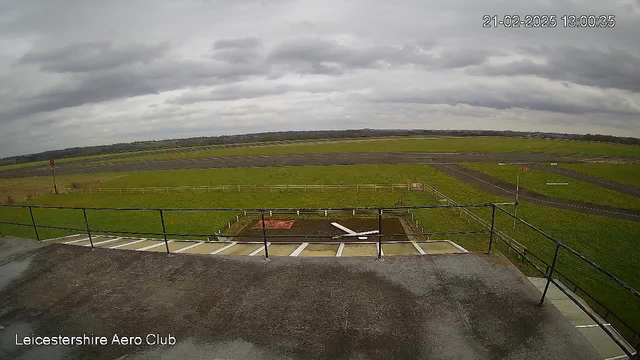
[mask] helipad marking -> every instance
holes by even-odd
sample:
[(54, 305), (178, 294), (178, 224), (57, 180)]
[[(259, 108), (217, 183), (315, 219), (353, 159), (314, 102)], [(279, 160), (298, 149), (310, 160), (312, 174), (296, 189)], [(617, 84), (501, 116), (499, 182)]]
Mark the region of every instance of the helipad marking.
[(63, 243), (66, 244), (71, 244), (79, 242), (88, 240), (89, 238), (90, 237), (85, 237), (87, 238), (84, 238), (76, 240), (65, 242)]
[(412, 241), (412, 243), (416, 249), (420, 254), (421, 255), (426, 255), (426, 252), (414, 241)]
[[(139, 249), (135, 249), (135, 251), (144, 251), (153, 248), (158, 247), (166, 244), (162, 241), (157, 241), (160, 243), (151, 245)], [(172, 243), (173, 241), (174, 240), (169, 240), (165, 243)]]
[(217, 250), (210, 253), (208, 254), (212, 255), (215, 255), (237, 244), (235, 243), (237, 242), (232, 242), (232, 243)]
[(299, 247), (294, 250), (295, 251), (288, 256), (295, 257), (299, 256), (302, 251), (310, 244), (308, 243), (302, 243)]
[(175, 253), (180, 253), (182, 252), (190, 249), (201, 245), (205, 243), (203, 242), (197, 242), (196, 244), (188, 246), (184, 248), (182, 248), (176, 251), (173, 252)]
[(121, 247), (125, 247), (126, 246), (131, 245), (142, 242), (148, 240), (146, 239), (139, 239), (141, 240), (137, 240), (130, 242), (121, 244), (114, 246), (108, 248), (111, 249), (117, 249)]
[[(250, 256), (254, 256), (258, 254), (260, 252), (264, 250), (264, 246), (260, 247), (248, 255)], [(271, 245), (270, 241), (268, 244), (267, 242), (267, 248)]]
[[(92, 244), (95, 246), (99, 245), (116, 241), (121, 239), (123, 237), (116, 237), (116, 238), (103, 241)], [(88, 245), (83, 245), (86, 246), (91, 246), (90, 244)]]
[(341, 257), (345, 246), (345, 243), (340, 243), (340, 245), (336, 254), (336, 257)]

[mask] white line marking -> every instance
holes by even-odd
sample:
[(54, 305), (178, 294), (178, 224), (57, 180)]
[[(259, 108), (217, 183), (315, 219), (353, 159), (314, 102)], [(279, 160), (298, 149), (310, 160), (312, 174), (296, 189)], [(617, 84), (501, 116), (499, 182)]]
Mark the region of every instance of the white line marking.
[(173, 252), (175, 253), (180, 253), (193, 248), (201, 245), (205, 243), (203, 242), (198, 242), (194, 244), (180, 249), (176, 251)]
[[(599, 327), (599, 325), (597, 324), (590, 324), (586, 325), (577, 325), (574, 327), (579, 328), (588, 328)], [(611, 326), (610, 322), (605, 324), (602, 325), (604, 326)]]
[(76, 240), (65, 242), (63, 243), (66, 244), (71, 244), (87, 240), (90, 238), (87, 237), (85, 238)]
[(412, 243), (413, 245), (420, 254), (421, 255), (426, 255), (425, 251), (414, 241), (412, 241)]
[[(95, 246), (99, 245), (116, 241), (122, 238), (123, 237), (116, 237), (116, 238), (103, 241), (92, 244)], [(88, 245), (83, 245), (86, 246), (91, 246), (90, 244)]]
[(237, 244), (235, 243), (237, 242), (233, 242), (229, 244), (228, 245), (221, 248), (217, 250), (210, 253), (208, 254), (213, 255), (215, 255)]
[(142, 242), (148, 240), (146, 239), (139, 239), (141, 240), (137, 240), (130, 242), (121, 244), (114, 246), (108, 248), (110, 249), (116, 249), (130, 245), (131, 245)]
[[(264, 246), (259, 247), (257, 250), (256, 250), (249, 254), (249, 256), (253, 256), (257, 255), (260, 251), (264, 250)], [(271, 244), (272, 243), (267, 243), (267, 249)]]
[(617, 356), (604, 359), (606, 360), (612, 360), (625, 359), (629, 359), (627, 355), (621, 355)]
[(449, 240), (447, 240), (445, 241), (449, 243), (458, 249), (465, 253), (466, 253), (470, 252), (457, 244)]
[(299, 256), (302, 251), (310, 244), (308, 243), (302, 243), (299, 247), (294, 250), (295, 251), (288, 256), (295, 257)]
[(74, 235), (69, 235), (61, 237), (54, 238), (48, 239), (43, 240), (43, 242), (59, 240), (76, 236), (80, 236), (82, 234), (72, 234)]
[(341, 257), (345, 246), (345, 243), (340, 243), (338, 250), (336, 254), (336, 257)]
[[(163, 241), (157, 241), (160, 243), (151, 245), (139, 249), (135, 249), (135, 251), (145, 251), (149, 249), (150, 249), (164, 245), (165, 245), (165, 242)], [(172, 240), (168, 240), (166, 244), (171, 243), (174, 241)]]

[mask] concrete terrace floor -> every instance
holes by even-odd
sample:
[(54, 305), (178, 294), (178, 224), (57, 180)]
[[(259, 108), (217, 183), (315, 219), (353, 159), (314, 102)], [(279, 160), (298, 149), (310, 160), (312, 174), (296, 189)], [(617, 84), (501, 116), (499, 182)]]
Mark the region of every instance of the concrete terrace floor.
[[(0, 359), (46, 358), (51, 359), (111, 359), (126, 355), (126, 359), (534, 359), (599, 359), (598, 354), (572, 324), (550, 303), (537, 307), (540, 292), (516, 268), (500, 255), (464, 254), (390, 257), (380, 261), (370, 258), (301, 258), (283, 257), (270, 260), (246, 256), (166, 255), (161, 253), (89, 248), (56, 244), (40, 247), (28, 240), (0, 237), (0, 254), (0, 350)], [(93, 334), (112, 338), (113, 334), (143, 337), (150, 333), (175, 336), (177, 343), (173, 346), (93, 346), (73, 347), (15, 346), (16, 333), (20, 335), (70, 335)]]

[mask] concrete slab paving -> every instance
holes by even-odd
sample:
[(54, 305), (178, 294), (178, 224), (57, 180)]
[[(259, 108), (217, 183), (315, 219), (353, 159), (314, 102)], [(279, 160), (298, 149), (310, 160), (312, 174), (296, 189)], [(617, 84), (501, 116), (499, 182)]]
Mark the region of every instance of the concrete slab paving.
[(385, 244), (383, 242), (382, 247), (385, 256), (408, 255), (418, 255), (419, 253), (418, 251), (412, 243), (407, 243)]
[[(169, 246), (170, 252), (174, 252), (191, 245), (195, 244), (195, 242), (185, 241), (177, 241), (173, 240), (175, 241), (169, 243), (168, 246)], [(163, 245), (163, 246), (152, 248), (147, 251), (158, 252), (165, 252), (166, 254), (166, 246)], [(160, 242), (164, 243), (164, 240)]]
[(626, 355), (612, 340), (605, 331), (598, 327), (589, 327), (587, 328), (578, 328), (579, 332), (591, 343), (598, 352), (603, 359), (607, 359), (615, 357)]
[(339, 245), (329, 244), (309, 244), (300, 254), (299, 256), (304, 257), (335, 257), (338, 251)]
[(237, 244), (224, 250), (217, 254), (218, 255), (248, 255), (263, 246), (262, 244)]
[(377, 256), (377, 246), (374, 244), (351, 244), (345, 243), (342, 255), (343, 257), (366, 256)]
[(141, 242), (137, 242), (133, 244), (121, 247), (117, 249), (124, 250), (135, 250), (139, 249), (156, 244), (158, 244), (158, 241), (152, 240), (145, 240)]
[(443, 254), (460, 253), (464, 251), (462, 251), (450, 243), (448, 242), (430, 242), (426, 243), (416, 243), (426, 254)]
[(565, 296), (565, 299), (549, 299), (553, 304), (557, 308), (561, 311), (574, 326), (593, 325), (597, 323), (592, 319), (579, 307), (572, 300)]
[(133, 238), (123, 237), (119, 239), (118, 240), (106, 243), (96, 245), (96, 247), (107, 248), (109, 248), (129, 243), (140, 240), (139, 238)]
[[(290, 256), (299, 246), (299, 244), (282, 244), (272, 243), (268, 248), (268, 252), (269, 256)], [(264, 256), (264, 250), (260, 250), (255, 256)]]
[(210, 254), (210, 253), (218, 250), (230, 244), (226, 243), (210, 242), (205, 242), (205, 243), (190, 249), (181, 252), (181, 254)]

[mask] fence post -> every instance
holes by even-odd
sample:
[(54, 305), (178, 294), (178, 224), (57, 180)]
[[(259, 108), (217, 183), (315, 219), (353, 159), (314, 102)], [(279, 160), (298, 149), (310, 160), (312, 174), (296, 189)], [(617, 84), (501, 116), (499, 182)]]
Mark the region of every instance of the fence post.
[(94, 249), (94, 245), (93, 243), (89, 225), (88, 220), (86, 213), (86, 209), (84, 208), (83, 207), (83, 212), (84, 220), (88, 236), (89, 236), (90, 244), (91, 244), (91, 248)]
[(379, 208), (378, 211), (378, 259), (381, 259), (382, 253), (382, 221), (383, 213), (381, 208)]
[(492, 207), (491, 226), (489, 244), (488, 253), (491, 253), (493, 240), (495, 232), (495, 215), (496, 205), (492, 203)]
[(263, 237), (264, 243), (264, 247), (265, 259), (268, 259), (268, 251), (267, 240), (266, 227), (264, 215), (264, 210), (262, 210), (261, 213), (262, 225)]
[(556, 242), (556, 244), (554, 256), (550, 271), (549, 272), (546, 284), (540, 301), (539, 306), (542, 306), (550, 283), (552, 278), (556, 263), (560, 246), (560, 242)]
[(166, 249), (167, 254), (170, 254), (170, 250), (169, 250), (166, 232), (164, 218), (163, 213), (163, 209), (159, 209), (160, 216), (162, 227), (162, 231), (165, 243)]
[(36, 224), (32, 210), (32, 208), (33, 207), (29, 206), (29, 209), (32, 222), (32, 225), (36, 235), (37, 241), (40, 241), (40, 239)]

